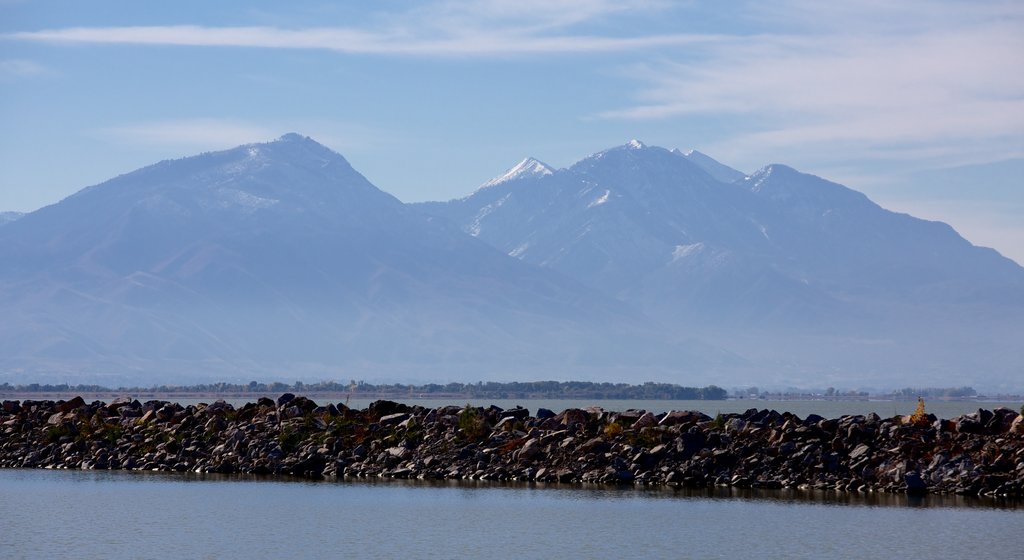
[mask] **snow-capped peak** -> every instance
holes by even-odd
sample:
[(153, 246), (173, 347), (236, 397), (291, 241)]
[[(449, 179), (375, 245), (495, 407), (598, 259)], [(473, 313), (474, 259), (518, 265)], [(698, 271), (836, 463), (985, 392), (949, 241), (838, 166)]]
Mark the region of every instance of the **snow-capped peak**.
[(631, 149), (642, 149), (646, 148), (646, 145), (640, 141), (636, 139), (632, 139), (625, 145)]
[(527, 157), (515, 166), (510, 169), (504, 174), (485, 182), (481, 187), (488, 187), (517, 179), (531, 177), (537, 178), (553, 174), (554, 170), (542, 162), (531, 157)]

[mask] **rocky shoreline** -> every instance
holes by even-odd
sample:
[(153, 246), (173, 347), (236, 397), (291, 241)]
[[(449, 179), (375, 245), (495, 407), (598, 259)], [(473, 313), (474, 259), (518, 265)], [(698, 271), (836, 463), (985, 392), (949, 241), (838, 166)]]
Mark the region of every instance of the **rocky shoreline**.
[(928, 415), (882, 418), (874, 414), (827, 418), (753, 409), (741, 414), (720, 414), (715, 419), (699, 412), (679, 411), (655, 414), (641, 410), (607, 411), (597, 408), (555, 411), (447, 406), (433, 409), (379, 400), (360, 411), (338, 404), (319, 405), (306, 397), (285, 394), (275, 400), (264, 398), (237, 408), (222, 401), (188, 406), (156, 400), (144, 403), (126, 398), (86, 403), (84, 399), (3, 401), (0, 410), (0, 468), (107, 469), (286, 475), (309, 478), (373, 477), (427, 479), (461, 479), (711, 487), (824, 489), (850, 492), (949, 493), (972, 496), (1024, 498), (1024, 417), (1011, 409), (981, 410), (949, 420)]

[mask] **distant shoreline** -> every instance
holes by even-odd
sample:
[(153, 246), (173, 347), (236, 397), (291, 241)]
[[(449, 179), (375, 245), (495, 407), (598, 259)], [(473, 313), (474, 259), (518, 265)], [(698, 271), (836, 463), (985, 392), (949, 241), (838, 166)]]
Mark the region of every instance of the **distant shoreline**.
[(349, 383), (326, 381), (313, 384), (297, 382), (293, 384), (251, 382), (244, 384), (218, 383), (175, 386), (125, 387), (112, 388), (98, 385), (40, 384), (0, 384), (0, 396), (62, 396), (114, 397), (128, 395), (143, 397), (176, 398), (273, 398), (285, 392), (314, 395), (328, 398), (385, 399), (459, 399), (482, 400), (509, 399), (668, 400), (725, 400), (728, 396), (728, 391), (714, 385), (691, 387), (674, 384), (649, 382), (637, 384), (577, 381), (490, 382), (410, 385), (398, 384), (373, 384), (353, 380)]
[(352, 380), (346, 383), (338, 381), (322, 381), (315, 383), (250, 382), (246, 383), (213, 382), (184, 385), (119, 386), (113, 387), (96, 384), (82, 384), (0, 383), (0, 398), (71, 398), (79, 395), (88, 398), (108, 399), (126, 396), (142, 399), (172, 400), (177, 399), (244, 399), (257, 400), (262, 397), (273, 398), (286, 392), (342, 401), (346, 399), (457, 400), (474, 401), (513, 400), (546, 400), (727, 401), (771, 402), (775, 401), (844, 402), (915, 402), (919, 396), (934, 402), (1013, 402), (1024, 401), (1022, 394), (983, 394), (970, 387), (908, 387), (884, 393), (829, 388), (825, 390), (801, 389), (782, 391), (760, 391), (755, 387), (730, 391), (712, 384), (702, 387), (687, 386), (671, 383), (646, 382), (638, 384), (605, 382), (540, 380), (532, 381), (404, 384), (370, 383)]
[[(147, 399), (169, 401), (176, 399), (208, 399), (212, 402), (221, 399), (249, 399), (256, 401), (261, 398), (275, 398), (280, 394), (265, 392), (121, 391), (111, 390), (93, 392), (71, 391), (47, 392), (0, 392), (0, 400), (11, 399), (54, 400), (69, 399), (79, 395), (84, 398), (108, 401), (120, 397), (128, 396), (140, 400)], [(624, 400), (650, 401), (659, 400), (687, 400), (770, 402), (912, 402), (917, 399), (895, 397), (883, 395), (819, 397), (815, 396), (782, 394), (765, 397), (727, 397), (720, 399), (681, 399), (654, 397), (632, 397), (581, 395), (544, 395), (510, 394), (499, 399), (504, 400), (586, 400), (601, 401)], [(490, 396), (465, 393), (417, 393), (369, 392), (303, 391), (302, 395), (340, 401), (347, 399), (373, 400), (380, 399), (423, 400), (457, 400), (480, 401), (495, 398)], [(1024, 395), (998, 395), (974, 397), (928, 397), (928, 402), (975, 402), (980, 404), (1003, 402), (1024, 401)]]

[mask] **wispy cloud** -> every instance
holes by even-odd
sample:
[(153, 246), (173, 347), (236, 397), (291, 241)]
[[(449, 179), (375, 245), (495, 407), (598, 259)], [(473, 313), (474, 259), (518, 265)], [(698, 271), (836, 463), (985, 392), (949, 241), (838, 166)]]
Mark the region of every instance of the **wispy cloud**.
[(208, 118), (192, 118), (186, 119), (135, 123), (105, 128), (95, 131), (98, 137), (125, 144), (205, 150), (221, 149), (260, 140), (270, 140), (283, 132), (260, 125), (236, 120)]
[(446, 0), (438, 3), (426, 3), (409, 13), (397, 16), (392, 23), (402, 26), (414, 21), (418, 26), (430, 27), (452, 34), (457, 34), (466, 29), (499, 29), (524, 34), (567, 28), (583, 23), (628, 13), (647, 13), (661, 11), (671, 6), (666, 0), (497, 0), (464, 1)]
[(0, 60), (0, 78), (11, 78), (41, 76), (52, 74), (54, 72), (47, 67), (31, 60), (19, 59), (9, 59), (5, 60)]
[(693, 44), (721, 40), (719, 35), (676, 33), (631, 36), (572, 32), (574, 26), (624, 12), (647, 11), (663, 6), (663, 2), (648, 0), (619, 1), (595, 0), (570, 0), (562, 2), (531, 0), (490, 0), (479, 2), (442, 2), (426, 4), (406, 12), (381, 15), (374, 26), (287, 28), (264, 26), (229, 26), (225, 27), (190, 25), (101, 27), (79, 27), (6, 33), (0, 37), (9, 40), (88, 44), (116, 44), (330, 50), (341, 53), (419, 56), (496, 56), (529, 54), (607, 52)]
[[(880, 0), (834, 3), (811, 0), (744, 1), (715, 10), (737, 24), (732, 34), (697, 33), (687, 23), (676, 33), (651, 24), (665, 11), (685, 12), (690, 5), (653, 0), (483, 0), (476, 2), (439, 0), (398, 12), (379, 12), (347, 26), (291, 28), (268, 26), (201, 26), (197, 25), (82, 27), (16, 32), (0, 35), (5, 40), (65, 43), (330, 50), (338, 53), (427, 57), (492, 57), (635, 51), (647, 59), (626, 73), (637, 89), (633, 101), (591, 116), (598, 119), (648, 120), (731, 117), (745, 121), (720, 142), (745, 165), (776, 153), (854, 153), (866, 158), (941, 158), (953, 152), (965, 162), (1019, 157), (1024, 151), (1024, 72), (1020, 72), (1020, 53), (1024, 52), (1024, 3), (996, 1), (983, 2), (906, 0), (897, 4)], [(664, 32), (623, 33), (621, 29), (654, 29)], [(644, 23), (634, 28), (617, 22)], [(673, 21), (688, 22), (676, 12)]]
[(635, 68), (631, 75), (645, 85), (637, 95), (637, 103), (600, 114), (604, 118), (637, 120), (708, 115), (729, 115), (748, 119), (743, 131), (727, 140), (732, 150), (787, 153), (806, 148), (835, 154), (852, 148), (861, 157), (945, 157), (953, 151), (971, 160), (984, 152), (991, 161), (1024, 155), (1024, 73), (1019, 70), (1024, 46), (1024, 10), (1012, 4), (985, 5), (962, 11), (956, 1), (949, 10), (914, 5), (861, 11), (824, 4), (793, 1), (789, 14), (810, 14), (806, 23), (817, 22), (818, 29), (800, 28), (799, 20), (787, 34), (764, 34), (706, 45), (701, 56)]
[(342, 28), (316, 28), (295, 30), (266, 27), (143, 26), (136, 27), (76, 28), (11, 33), (3, 36), (8, 39), (71, 43), (118, 44), (307, 49), (322, 49), (345, 53), (426, 56), (464, 56), (594, 52), (626, 50), (714, 41), (720, 38), (709, 35), (670, 34), (635, 37), (617, 37), (558, 35), (547, 36), (523, 35), (508, 32), (492, 33), (481, 31), (465, 31), (459, 36), (434, 38), (410, 37), (395, 31), (375, 32)]
[(289, 132), (296, 132), (309, 135), (332, 148), (343, 151), (372, 149), (377, 145), (393, 141), (393, 135), (386, 131), (355, 123), (321, 119), (266, 119), (259, 121), (235, 119), (195, 117), (126, 123), (94, 130), (91, 136), (113, 143), (126, 146), (180, 150), (184, 153), (231, 148), (238, 145), (271, 140)]

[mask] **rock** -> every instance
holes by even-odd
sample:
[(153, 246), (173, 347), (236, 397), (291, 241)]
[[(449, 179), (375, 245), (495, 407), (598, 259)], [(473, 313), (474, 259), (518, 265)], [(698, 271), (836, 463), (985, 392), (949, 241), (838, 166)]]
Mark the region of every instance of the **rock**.
[(1018, 415), (1011, 423), (1008, 432), (1016, 434), (1024, 434), (1024, 415)]
[(410, 457), (412, 453), (407, 447), (392, 447), (387, 449), (386, 452), (397, 459), (402, 460), (406, 460)]
[(112, 411), (116, 411), (122, 407), (129, 406), (133, 404), (133, 398), (126, 396), (122, 396), (114, 399), (109, 403), (107, 405), (107, 409)]
[(77, 396), (72, 399), (68, 401), (58, 403), (56, 408), (58, 412), (62, 413), (66, 413), (79, 408), (84, 407), (86, 403), (81, 396)]
[(632, 429), (637, 430), (641, 429), (655, 426), (658, 422), (653, 414), (649, 412), (644, 412), (632, 425)]
[(860, 444), (852, 451), (848, 455), (851, 461), (855, 461), (865, 455), (869, 453), (871, 449), (868, 445), (864, 444)]
[[(0, 422), (0, 467), (126, 469), (291, 475), (309, 478), (367, 476), (431, 479), (523, 480), (701, 487), (717, 484), (761, 488), (815, 488), (845, 491), (936, 492), (1017, 497), (1024, 491), (1024, 442), (1020, 430), (1024, 419), (1013, 410), (981, 411), (929, 426), (906, 426), (870, 415), (803, 421), (791, 414), (765, 410), (723, 415), (724, 427), (697, 413), (650, 414), (644, 411), (571, 410), (542, 419), (530, 417), (525, 409), (476, 408), (478, 418), (501, 427), (468, 440), (459, 428), (460, 406), (425, 409), (381, 400), (362, 411), (318, 406), (303, 396), (277, 402), (265, 398), (237, 409), (224, 402), (186, 407), (162, 401), (126, 402), (114, 408), (98, 402), (69, 408), (71, 401), (5, 401)], [(612, 420), (626, 421), (619, 431), (607, 428)]]
[(408, 413), (394, 413), (396, 414), (391, 414), (381, 417), (379, 421), (380, 425), (394, 425), (399, 424), (407, 420), (411, 417)]
[(977, 434), (981, 435), (986, 433), (985, 425), (980, 420), (977, 414), (971, 414), (969, 415), (964, 415), (955, 420), (957, 432), (968, 434)]
[(529, 417), (529, 409), (518, 406), (503, 411), (502, 416), (505, 417), (511, 417), (515, 419), (520, 421), (525, 420)]
[(663, 416), (658, 424), (665, 426), (688, 425), (700, 422), (711, 421), (710, 417), (699, 412), (691, 411), (670, 411)]
[(284, 393), (277, 399), (276, 403), (278, 407), (282, 407), (290, 402), (296, 398), (295, 394), (289, 393)]
[(371, 403), (367, 409), (367, 412), (372, 415), (379, 417), (384, 417), (392, 414), (409, 412), (409, 408), (407, 405), (387, 400), (379, 400)]
[(1005, 407), (1001, 407), (993, 410), (993, 418), (986, 425), (990, 433), (999, 434), (1008, 432), (1012, 424), (1018, 415), (1017, 412)]
[(914, 471), (910, 471), (905, 474), (904, 478), (906, 486), (906, 493), (910, 495), (922, 495), (927, 493), (928, 489), (927, 485), (918, 473)]
[(804, 419), (803, 424), (806, 426), (817, 426), (821, 422), (825, 420), (825, 418), (819, 415), (815, 414), (810, 414)]
[(170, 405), (166, 405), (155, 411), (155, 415), (159, 421), (166, 421), (171, 420), (176, 412), (175, 408)]
[(541, 451), (541, 446), (539, 440), (535, 439), (528, 439), (519, 452), (519, 459), (530, 461), (537, 457)]
[(585, 453), (605, 453), (611, 449), (611, 444), (600, 437), (595, 437), (582, 444), (579, 449)]
[(585, 425), (589, 422), (590, 416), (586, 411), (579, 409), (567, 409), (558, 415), (562, 424), (568, 426), (576, 426)]
[(415, 417), (410, 417), (405, 420), (398, 425), (398, 428), (408, 430), (417, 427), (418, 423)]
[(726, 431), (733, 433), (740, 432), (746, 427), (746, 423), (743, 419), (739, 418), (732, 418), (726, 422), (725, 427)]

